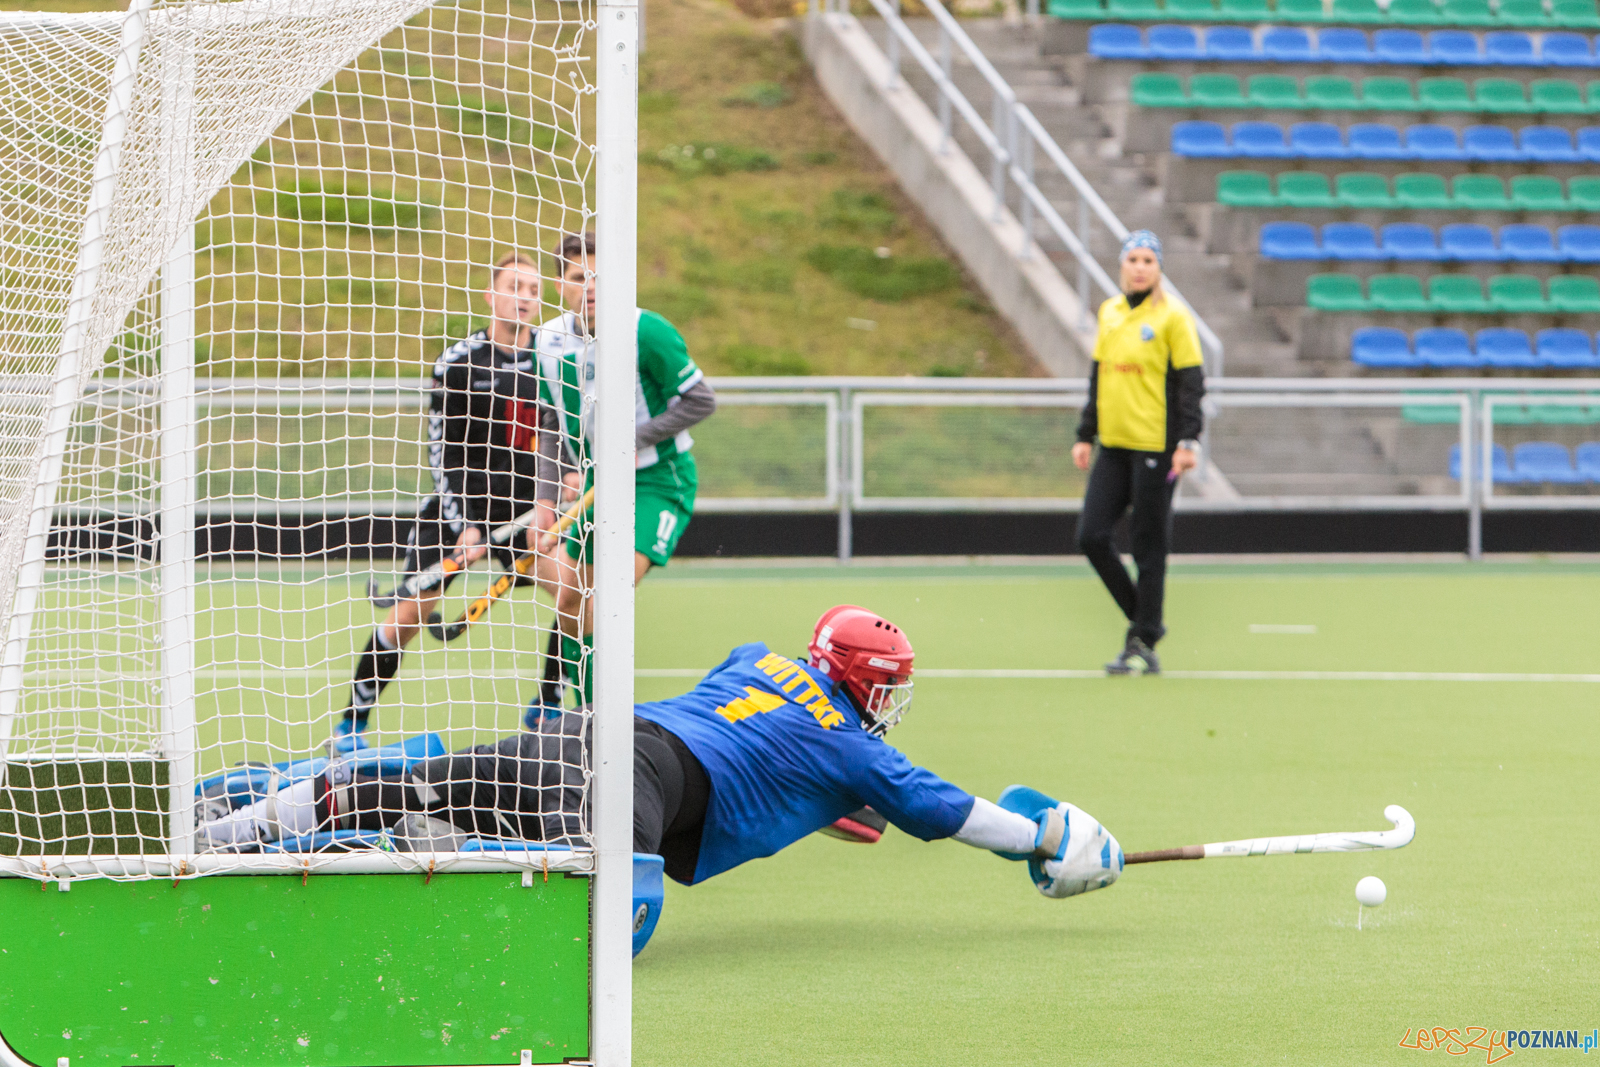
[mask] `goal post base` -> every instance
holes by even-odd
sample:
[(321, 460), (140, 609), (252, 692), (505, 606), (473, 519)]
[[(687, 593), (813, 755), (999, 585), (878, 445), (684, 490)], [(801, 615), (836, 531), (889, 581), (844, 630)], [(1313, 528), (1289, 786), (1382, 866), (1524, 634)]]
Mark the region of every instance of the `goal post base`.
[(0, 877), (0, 923), (8, 933), (0, 974), (0, 1062), (97, 1067), (224, 1065), (335, 1067), (366, 1065), (556, 1064), (589, 1058), (590, 878), (563, 874), (535, 875), (530, 887), (520, 871), (488, 873), (278, 876), (246, 875), (172, 881), (76, 880), (65, 893), (52, 883)]

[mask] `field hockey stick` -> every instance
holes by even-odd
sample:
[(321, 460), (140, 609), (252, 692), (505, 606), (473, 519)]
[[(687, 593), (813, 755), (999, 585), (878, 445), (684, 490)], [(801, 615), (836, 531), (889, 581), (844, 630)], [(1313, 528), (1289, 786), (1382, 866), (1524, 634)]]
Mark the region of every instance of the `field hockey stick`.
[[(526, 576), (536, 564), (539, 552), (528, 550), (518, 556), (510, 570), (500, 575), (485, 593), (472, 602), (454, 622), (445, 625), (436, 613), (428, 621), (429, 632), (440, 641), (449, 642), (458, 638), (473, 624), (481, 620), (495, 602), (512, 589), (518, 577)], [(541, 535), (545, 539), (557, 537), (580, 519), (593, 500), (594, 492), (592, 487)]]
[(1416, 834), (1414, 818), (1400, 805), (1389, 805), (1384, 811), (1384, 817), (1394, 825), (1389, 831), (1334, 832), (1305, 835), (1241, 840), (1125, 854), (1125, 864), (1197, 859), (1307, 853), (1350, 852), (1399, 849), (1410, 843)]
[[(426, 569), (408, 577), (400, 583), (387, 595), (379, 594), (376, 579), (369, 579), (368, 595), (375, 608), (384, 609), (392, 608), (399, 600), (409, 600), (440, 586), (453, 575), (467, 568), (462, 559), (465, 549), (460, 549)], [(528, 528), (532, 523), (537, 510), (537, 506), (491, 531), (487, 543), (491, 546), (499, 547), (510, 543), (518, 533)]]

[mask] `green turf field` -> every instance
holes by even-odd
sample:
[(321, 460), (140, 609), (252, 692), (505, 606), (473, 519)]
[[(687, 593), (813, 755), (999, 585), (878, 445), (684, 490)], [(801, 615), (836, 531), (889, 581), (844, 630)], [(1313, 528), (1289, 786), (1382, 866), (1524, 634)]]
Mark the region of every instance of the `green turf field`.
[[(923, 679), (910, 716), (890, 737), (915, 760), (989, 798), (1014, 781), (1061, 794), (1105, 821), (1128, 850), (1279, 833), (1386, 828), (1382, 807), (1400, 802), (1418, 819), (1416, 842), (1395, 853), (1277, 857), (1130, 868), (1113, 888), (1062, 902), (1038, 897), (1020, 867), (953, 843), (923, 844), (895, 831), (870, 848), (817, 837), (692, 889), (670, 886), (661, 928), (635, 968), (636, 1060), (641, 1064), (1407, 1064), (1459, 1057), (1398, 1046), (1414, 1028), (1590, 1030), (1600, 1024), (1600, 922), (1595, 909), (1599, 684), (1575, 682), (1200, 679)], [(1179, 567), (1171, 580), (1167, 666), (1174, 670), (1577, 674), (1597, 670), (1592, 637), (1600, 567), (1494, 564), (1478, 566)], [(714, 570), (684, 567), (647, 580), (639, 594), (641, 668), (708, 667), (734, 642), (760, 638), (793, 651), (823, 608), (842, 599), (865, 603), (905, 626), (924, 669), (1094, 668), (1114, 651), (1120, 629), (1108, 599), (1084, 568)], [(1357, 929), (1353, 886), (1366, 873), (1386, 880), (1390, 899)], [(639, 699), (677, 692), (684, 680), (642, 678)], [(1315, 625), (1315, 634), (1250, 633), (1251, 625)], [(1514, 1056), (1569, 1059), (1580, 1054), (1517, 1049)]]

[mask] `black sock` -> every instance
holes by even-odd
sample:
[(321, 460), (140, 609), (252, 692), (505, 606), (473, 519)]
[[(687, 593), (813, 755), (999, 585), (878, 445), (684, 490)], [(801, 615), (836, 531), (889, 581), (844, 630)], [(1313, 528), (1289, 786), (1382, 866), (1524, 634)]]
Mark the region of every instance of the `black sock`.
[(561, 705), (563, 701), (562, 681), (563, 675), (561, 656), (561, 632), (559, 628), (552, 628), (548, 640), (544, 658), (544, 672), (540, 687), (541, 703), (547, 707)]
[(401, 650), (381, 647), (376, 629), (358, 658), (352, 682), (351, 701), (346, 716), (364, 724), (384, 689), (398, 672), (403, 654)]

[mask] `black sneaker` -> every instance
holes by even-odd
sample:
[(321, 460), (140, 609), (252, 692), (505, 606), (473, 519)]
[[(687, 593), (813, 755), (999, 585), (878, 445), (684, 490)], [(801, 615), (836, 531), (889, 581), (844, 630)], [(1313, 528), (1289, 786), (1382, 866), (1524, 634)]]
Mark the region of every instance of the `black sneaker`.
[(1129, 636), (1122, 652), (1112, 661), (1104, 666), (1107, 675), (1122, 676), (1137, 673), (1148, 675), (1160, 674), (1160, 663), (1156, 653), (1138, 637)]

